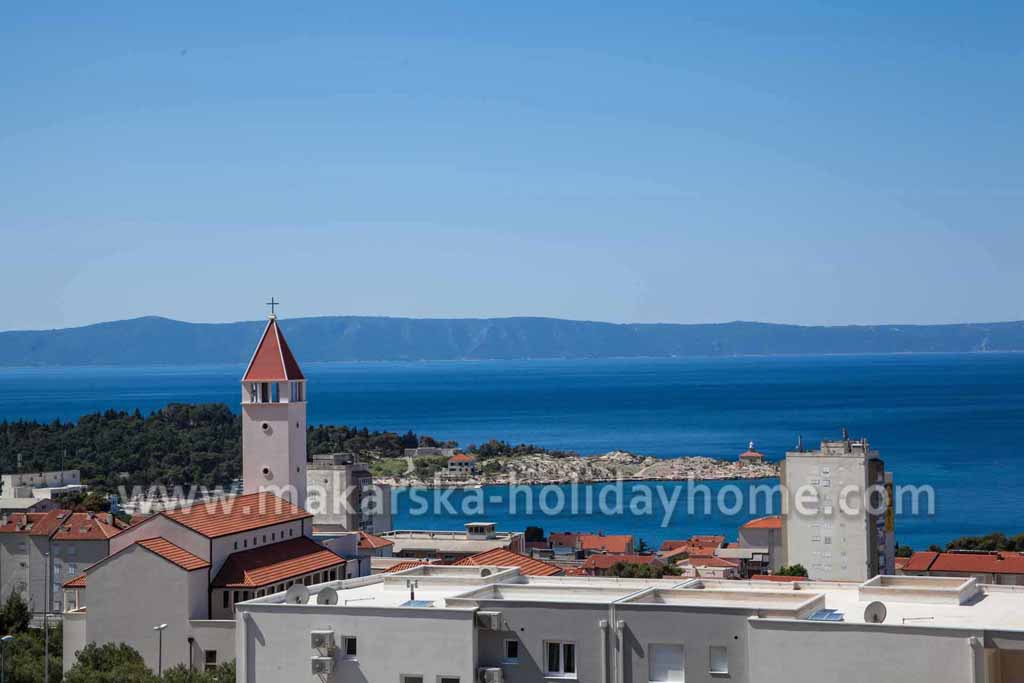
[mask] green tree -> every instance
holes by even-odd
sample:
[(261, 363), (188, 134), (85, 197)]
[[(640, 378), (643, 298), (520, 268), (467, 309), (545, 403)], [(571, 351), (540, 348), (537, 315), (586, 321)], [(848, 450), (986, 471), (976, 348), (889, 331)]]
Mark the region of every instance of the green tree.
[(907, 545), (901, 545), (897, 547), (895, 557), (911, 557), (913, 554), (913, 548)]
[(609, 569), (609, 575), (621, 578), (651, 578), (658, 579), (667, 576), (677, 576), (682, 573), (679, 568), (671, 564), (663, 565), (646, 564), (625, 562), (617, 562)]
[[(43, 631), (36, 629), (29, 629), (14, 635), (14, 639), (4, 646), (4, 662), (6, 670), (6, 682), (11, 683), (40, 683), (44, 666), (45, 643)], [(61, 672), (62, 632), (60, 624), (50, 628), (49, 643), (49, 662), (50, 682), (57, 683), (62, 680)]]
[(524, 542), (543, 542), (545, 537), (543, 528), (536, 526), (527, 526), (524, 532)]
[(65, 683), (153, 683), (156, 679), (154, 675), (146, 666), (142, 656), (135, 650), (124, 643), (116, 644), (110, 643), (99, 646), (91, 642), (79, 651), (76, 663), (68, 672), (64, 679)]
[(27, 630), (32, 617), (31, 611), (19, 592), (12, 592), (0, 611), (0, 629), (5, 634), (15, 634), (23, 632)]
[(791, 565), (786, 565), (781, 567), (775, 574), (782, 576), (803, 577), (807, 577), (808, 573), (805, 567), (800, 564), (795, 564)]
[(236, 678), (235, 660), (231, 661), (219, 664), (215, 669), (207, 671), (190, 670), (185, 664), (179, 664), (163, 673), (163, 683), (233, 683)]

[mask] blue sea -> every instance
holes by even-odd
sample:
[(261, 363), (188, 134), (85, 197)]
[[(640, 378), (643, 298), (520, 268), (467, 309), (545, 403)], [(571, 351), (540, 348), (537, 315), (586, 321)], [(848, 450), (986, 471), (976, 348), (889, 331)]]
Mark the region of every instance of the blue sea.
[[(969, 534), (1024, 531), (1020, 518), (1024, 492), (1024, 354), (938, 354), (805, 357), (330, 363), (303, 365), (309, 381), (310, 422), (344, 424), (402, 432), (410, 430), (467, 445), (495, 438), (593, 454), (618, 449), (657, 456), (702, 455), (734, 459), (752, 439), (771, 459), (780, 459), (801, 434), (809, 447), (822, 438), (838, 438), (844, 425), (854, 437), (868, 437), (901, 483), (935, 487), (935, 515), (901, 515), (897, 521), (898, 541), (921, 547)], [(170, 402), (224, 402), (236, 407), (242, 366), (0, 369), (0, 418), (68, 419), (107, 408), (155, 410)], [(510, 511), (508, 491), (490, 488), (449, 494), (452, 512), (414, 516), (408, 491), (399, 494), (396, 527), (454, 528), (471, 518), (487, 518), (506, 529), (521, 529), (531, 523), (549, 530), (598, 530), (634, 533), (654, 546), (664, 539), (718, 531), (734, 538), (737, 524), (767, 510), (765, 505), (732, 514), (704, 514), (699, 491), (694, 515), (687, 514), (686, 492), (666, 528), (658, 494), (651, 510), (639, 505), (632, 514), (608, 515), (585, 511), (584, 498), (596, 499), (608, 484), (563, 491), (580, 499), (577, 511), (550, 516), (541, 511), (540, 490), (521, 494), (515, 514)], [(482, 497), (482, 513), (472, 500), (465, 515), (462, 508), (469, 496)], [(667, 499), (677, 483), (659, 483)], [(530, 515), (524, 497), (533, 496)], [(712, 483), (712, 496), (724, 484)]]

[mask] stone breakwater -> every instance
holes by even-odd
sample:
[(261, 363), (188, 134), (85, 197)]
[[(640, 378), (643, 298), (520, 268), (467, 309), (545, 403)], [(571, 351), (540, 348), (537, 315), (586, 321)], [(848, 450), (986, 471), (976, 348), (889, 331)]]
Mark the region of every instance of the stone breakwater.
[(487, 472), (454, 479), (442, 473), (431, 479), (423, 480), (411, 475), (387, 478), (376, 478), (378, 483), (399, 487), (463, 488), (468, 487), (515, 484), (530, 485), (607, 482), (620, 480), (640, 481), (732, 480), (774, 478), (779, 476), (778, 464), (765, 462), (754, 464), (722, 460), (700, 456), (687, 456), (672, 458), (657, 458), (617, 451), (595, 456), (569, 456), (557, 457), (541, 454), (491, 459), (478, 463), (479, 468), (486, 468)]

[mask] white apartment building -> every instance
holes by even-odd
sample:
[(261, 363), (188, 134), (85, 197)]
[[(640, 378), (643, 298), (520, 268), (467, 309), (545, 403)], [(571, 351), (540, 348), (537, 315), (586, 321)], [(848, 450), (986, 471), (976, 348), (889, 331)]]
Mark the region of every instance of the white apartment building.
[(28, 473), (13, 473), (0, 475), (0, 503), (5, 499), (49, 499), (67, 493), (76, 493), (84, 491), (88, 488), (80, 483), (80, 470), (63, 470), (59, 471)]
[(1024, 593), (1005, 587), (979, 585), (974, 579), (880, 576), (861, 584), (805, 581), (782, 585), (771, 582), (673, 578), (661, 580), (523, 576), (517, 568), (425, 565), (397, 573), (322, 584), (237, 605), (236, 656), (239, 683), (282, 681), (366, 681), (374, 683), (538, 683), (551, 680), (596, 683), (674, 682), (799, 683), (882, 681), (927, 681), (931, 683), (1008, 683), (1024, 677)]
[(871, 449), (866, 439), (850, 440), (845, 438), (837, 441), (822, 441), (819, 450), (788, 452), (782, 466), (781, 481), (787, 496), (782, 515), (783, 551), (786, 563), (804, 565), (811, 579), (861, 581), (877, 575), (894, 573), (894, 533), (892, 515), (887, 513), (885, 500), (891, 500), (892, 480), (876, 450)]

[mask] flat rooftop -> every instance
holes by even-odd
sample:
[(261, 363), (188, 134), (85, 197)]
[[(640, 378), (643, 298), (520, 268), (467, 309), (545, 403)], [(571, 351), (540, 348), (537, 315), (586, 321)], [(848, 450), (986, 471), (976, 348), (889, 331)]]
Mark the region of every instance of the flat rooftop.
[[(762, 581), (742, 581), (718, 579), (621, 579), (610, 577), (526, 577), (516, 568), (426, 565), (399, 572), (326, 583), (310, 587), (307, 603), (328, 610), (358, 610), (384, 608), (470, 610), (500, 608), (494, 603), (617, 604), (624, 607), (655, 610), (664, 607), (750, 611), (751, 618), (815, 620), (827, 627), (830, 622), (865, 623), (865, 609), (878, 600), (886, 606), (886, 625), (914, 627), (969, 628), (1005, 631), (1024, 631), (1024, 586), (980, 586), (972, 579), (917, 580), (931, 577), (878, 577), (862, 584), (855, 583), (802, 581), (790, 584)], [(283, 592), (242, 603), (272, 609), (290, 609)], [(330, 587), (338, 597), (336, 605), (318, 605), (318, 592)]]

